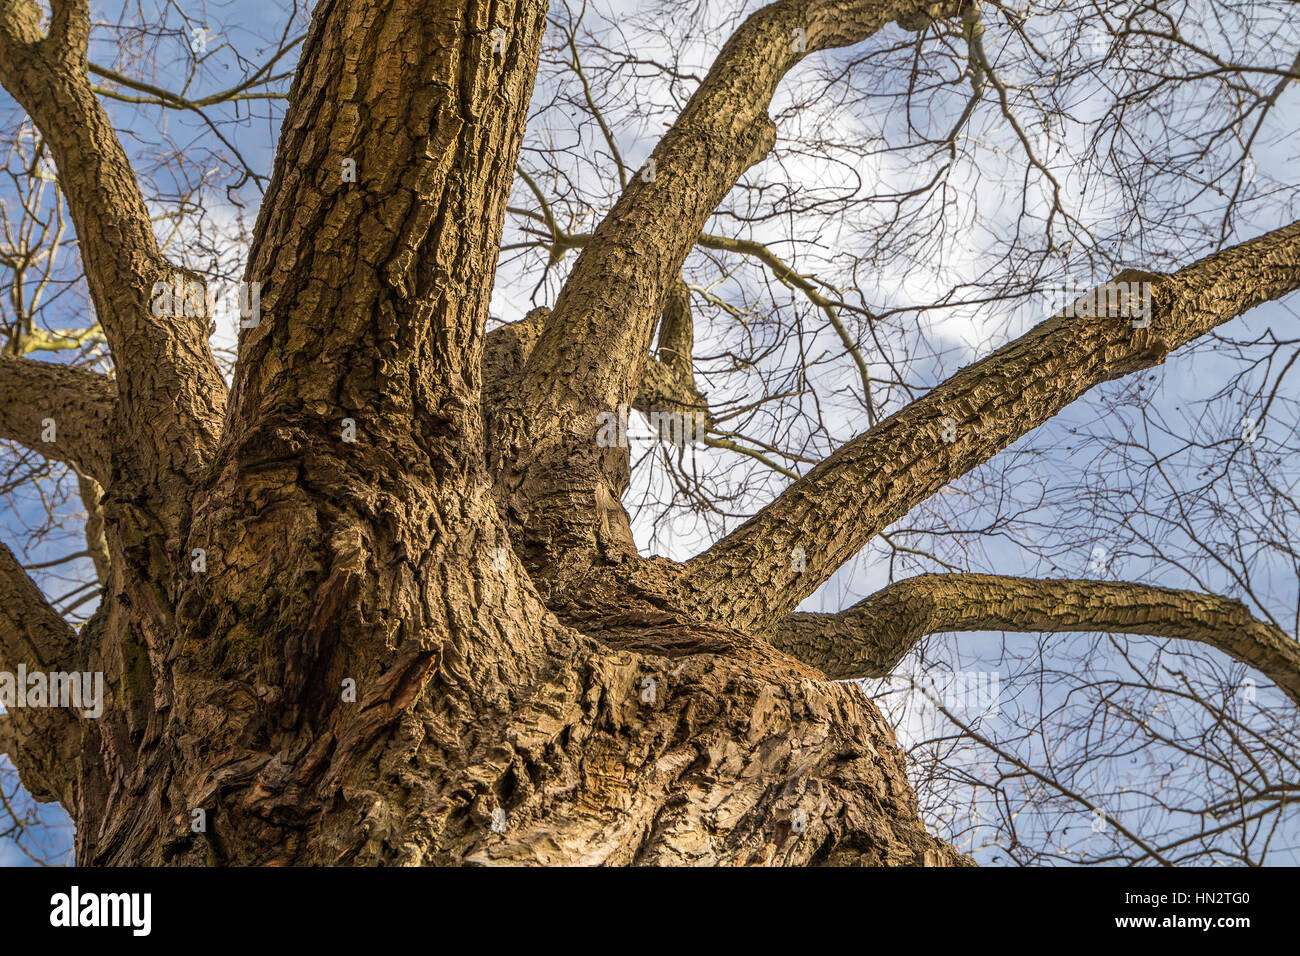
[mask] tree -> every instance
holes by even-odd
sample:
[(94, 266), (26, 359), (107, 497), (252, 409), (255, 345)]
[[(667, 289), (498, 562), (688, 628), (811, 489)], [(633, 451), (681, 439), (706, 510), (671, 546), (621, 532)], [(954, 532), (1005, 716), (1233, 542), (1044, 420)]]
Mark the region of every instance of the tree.
[(702, 233), (721, 201), (776, 143), (770, 108), (783, 76), (808, 56), (858, 44), (884, 30), (964, 36), (977, 100), (986, 84), (1006, 103), (985, 49), (979, 7), (954, 0), (780, 0), (743, 20), (640, 169), (620, 176), (619, 198), (587, 236), (562, 228), (533, 180), (551, 255), (581, 249), (551, 304), (488, 332), (489, 303), (548, 16), (542, 2), (439, 5), (322, 0), (312, 14), (244, 269), (240, 336), (229, 389), (208, 342), (216, 292), (208, 278), (163, 256), (137, 177), (88, 74), (89, 8), (77, 0), (53, 1), (47, 24), (33, 1), (0, 4), (0, 59), (5, 87), (37, 126), (71, 214), (96, 319), (113, 360), (111, 375), (9, 354), (0, 363), (0, 435), (73, 468), (102, 528), (102, 597), (78, 631), (48, 602), (11, 551), (0, 547), (0, 654), (9, 670), (104, 673), (108, 705), (96, 720), (64, 708), (10, 709), (0, 738), (31, 794), (69, 809), (80, 863), (956, 863), (966, 858), (924, 828), (892, 729), (850, 678), (884, 676), (923, 635), (952, 630), (1137, 633), (1206, 644), (1255, 669), (1300, 703), (1300, 654), (1292, 637), (1233, 598), (1137, 583), (961, 573), (909, 577), (834, 615), (797, 610), (835, 571), (898, 520), (1102, 383), (1156, 367), (1173, 351), (1300, 286), (1300, 221), (1161, 272), (1121, 269), (1084, 310), (1074, 304), (885, 416), (864, 363), (861, 432), (799, 476), (741, 525), (684, 562), (640, 555), (623, 501), (632, 472), (617, 420), (625, 407), (710, 423), (712, 406), (696, 383), (691, 295), (682, 267), (697, 246), (757, 256), (843, 328), (843, 305), (760, 246)]

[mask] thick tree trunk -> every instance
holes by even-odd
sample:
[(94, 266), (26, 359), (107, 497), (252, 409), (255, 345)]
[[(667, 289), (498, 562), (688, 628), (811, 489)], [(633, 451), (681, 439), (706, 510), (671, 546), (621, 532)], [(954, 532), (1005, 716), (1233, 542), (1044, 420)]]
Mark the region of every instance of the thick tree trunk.
[[(213, 682), (215, 651), (191, 661), (204, 680), (177, 677), (177, 706), (190, 716), (135, 749), (131, 774), (118, 767), (105, 801), (78, 803), (78, 857), (84, 863), (404, 864), (507, 863), (574, 864), (784, 864), (807, 863), (932, 864), (957, 862), (958, 854), (923, 831), (892, 733), (857, 686), (833, 683), (756, 642), (712, 636), (710, 652), (654, 656), (557, 630), (526, 676), (482, 654), (481, 634), (523, 631), (534, 624), (517, 601), (478, 611), (468, 596), (449, 589), (444, 598), (454, 624), (431, 640), (431, 654), (396, 651), (392, 665), (360, 679), (356, 703), (337, 703), (341, 669), (312, 678), (289, 672), (286, 684), (301, 677), (318, 710), (291, 723), (273, 692), (258, 700), (258, 684), (235, 680)], [(315, 621), (293, 620), (263, 640), (287, 645), (332, 629), (327, 618), (356, 613), (347, 600), (319, 594)], [(390, 599), (417, 608), (430, 597), (414, 584)], [(193, 809), (206, 810), (206, 833), (191, 832)], [(505, 593), (484, 568), (477, 587)], [(227, 637), (204, 629), (210, 648), (231, 645)]]

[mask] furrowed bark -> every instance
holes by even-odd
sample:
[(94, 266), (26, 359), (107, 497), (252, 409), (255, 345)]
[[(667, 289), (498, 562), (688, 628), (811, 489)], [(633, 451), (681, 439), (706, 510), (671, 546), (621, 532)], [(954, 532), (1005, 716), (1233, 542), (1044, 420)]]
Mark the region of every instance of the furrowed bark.
[[(278, 504), (256, 527), (268, 542), (297, 552), (303, 532), (356, 575), (365, 552), (388, 550), (393, 572), (419, 580), (431, 549), (455, 543), (454, 524), (479, 554), (470, 566), (491, 565), (497, 548), (509, 549), (485, 497), (491, 481), (484, 471), (479, 364), (495, 259), (545, 21), (545, 4), (526, 0), (511, 5), (473, 3), (431, 11), (421, 4), (325, 3), (317, 8), (291, 95), (273, 176), (255, 232), (248, 276), (263, 283), (263, 321), (242, 335), (219, 482), (191, 539), (220, 545), (223, 552), (243, 550), (241, 526), (228, 532), (223, 510), (250, 496)], [(465, 513), (446, 515), (431, 493), (457, 498)], [(338, 490), (335, 498), (315, 490), (319, 482)], [(407, 521), (390, 519), (388, 508), (401, 508)], [(342, 174), (347, 165), (357, 170), (355, 183)], [(305, 577), (333, 572), (303, 567)]]
[[(224, 444), (194, 514), (186, 549), (207, 556), (204, 573), (177, 575), (178, 630), (169, 649), (178, 714), (165, 739), (178, 770), (157, 797), (168, 808), (208, 807), (218, 839), (197, 840), (178, 826), (166, 854), (191, 859), (208, 852), (266, 861), (310, 857), (324, 862), (431, 861), (437, 829), (486, 835), (487, 770), (467, 770), (497, 745), (492, 734), (465, 744), (454, 774), (439, 751), (474, 733), (468, 720), (523, 710), (511, 701), (533, 690), (551, 640), (571, 657), (573, 637), (546, 620), (496, 516), (484, 467), (478, 367), (496, 252), (545, 22), (545, 4), (470, 2), (462, 6), (327, 1), (317, 6), (290, 97), (275, 168), (255, 231), (247, 278), (262, 283), (262, 321), (242, 334)], [(125, 831), (82, 849), (105, 860), (159, 851)], [(442, 766), (414, 795), (393, 774), (399, 763), (418, 776), (421, 761)], [(321, 830), (310, 851), (300, 842), (309, 824)]]
[[(484, 413), (489, 435), (489, 469), (497, 476), (496, 499), (512, 533), (515, 550), (544, 598), (560, 596), (591, 581), (592, 561), (599, 554), (613, 565), (625, 565), (629, 571), (639, 563), (626, 514), (619, 501), (631, 475), (627, 455), (621, 447), (601, 448), (593, 433), (585, 447), (571, 452), (560, 480), (543, 481), (541, 468), (520, 476), (508, 448), (520, 410), (521, 376), (550, 312), (539, 307), (517, 322), (500, 327), (487, 336), (484, 357)], [(706, 430), (711, 422), (707, 401), (695, 383), (692, 354), (693, 330), (688, 289), (680, 279), (661, 316), (658, 353), (644, 365), (639, 389), (629, 406), (649, 417), (665, 413), (674, 416), (670, 427)], [(568, 500), (570, 507), (560, 507), (560, 499)]]
[[(275, 172), (255, 232), (248, 275), (263, 281), (264, 322), (242, 336), (231, 423), (236, 436), (275, 421), (278, 406), (308, 407), (333, 421), (349, 411), (364, 417), (390, 412), (423, 417), (422, 430), (451, 424), (438, 403), (447, 391), (461, 404), (476, 399), (484, 323), (513, 161), (518, 152), (546, 6), (532, 1), (495, 9), (477, 4), (431, 12), (408, 4), (384, 11), (372, 4), (327, 3), (317, 14), (290, 98)], [(337, 309), (340, 327), (305, 326), (294, 318), (312, 309)], [(387, 407), (372, 408), (358, 402), (363, 372), (373, 380)], [(390, 136), (367, 111), (377, 102), (399, 133)], [(355, 367), (357, 347), (381, 352), (363, 368)], [(355, 163), (356, 184), (344, 181), (342, 170)], [(422, 35), (393, 46), (418, 23)], [(394, 103), (394, 84), (411, 99)], [(498, 31), (505, 49), (494, 52), (494, 31)], [(351, 59), (363, 56), (371, 76)], [(345, 39), (329, 33), (341, 30), (356, 31)], [(438, 55), (408, 59), (429, 48)]]
[(1134, 284), (1150, 296), (1150, 324), (1137, 329), (1130, 318), (1107, 315), (1092, 317), (1070, 316), (1067, 309), (944, 382), (928, 394), (843, 446), (728, 536), (688, 563), (683, 581), (704, 617), (736, 627), (766, 627), (788, 614), (874, 536), (951, 481), (985, 461), (1098, 384), (1162, 363), (1169, 352), (1260, 304), (1280, 298), (1300, 287), (1300, 226), (1297, 222), (1207, 257), (1169, 276), (1125, 270), (1113, 281)]
[[(647, 360), (639, 387), (630, 405), (643, 413), (669, 410), (708, 415), (708, 403), (695, 382), (693, 362), (694, 329), (688, 287), (679, 279), (667, 300), (660, 320), (656, 355)], [(483, 363), (484, 412), (490, 429), (504, 426), (493, 422), (516, 403), (524, 368), (551, 312), (545, 307), (532, 310), (524, 319), (498, 327), (486, 336)]]
[[(7, 546), (0, 544), (0, 670), (15, 674), (22, 664), (28, 673), (68, 671), (71, 667), (77, 634), (47, 602)], [(67, 807), (75, 807), (76, 756), (81, 740), (80, 719), (74, 711), (60, 707), (8, 707), (8, 712), (0, 718), (0, 750), (14, 762), (23, 785), (39, 801), (59, 800)]]
[(984, 630), (1032, 633), (1106, 632), (1173, 638), (1206, 644), (1261, 672), (1300, 705), (1300, 643), (1271, 624), (1255, 618), (1243, 603), (1216, 595), (1123, 582), (1063, 579), (1034, 579), (1009, 576), (966, 573), (920, 575), (891, 584), (838, 614), (794, 613), (771, 629), (770, 640), (776, 648), (820, 669), (834, 679), (888, 676), (907, 652), (926, 634)]
[(103, 375), (73, 367), (17, 358), (0, 357), (0, 437), (15, 441), (52, 459), (70, 464), (102, 485), (108, 483), (111, 471), (109, 434), (117, 393), (115, 382)]

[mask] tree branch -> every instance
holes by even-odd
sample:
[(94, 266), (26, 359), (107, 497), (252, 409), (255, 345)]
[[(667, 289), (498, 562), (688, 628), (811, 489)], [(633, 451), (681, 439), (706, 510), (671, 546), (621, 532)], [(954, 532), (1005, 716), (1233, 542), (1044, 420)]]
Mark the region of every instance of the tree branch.
[(132, 426), (119, 432), (135, 441), (133, 450), (143, 468), (142, 479), (158, 489), (157, 501), (179, 503), (215, 448), (224, 408), (225, 387), (209, 348), (206, 308), (179, 310), (179, 314), (154, 315), (152, 293), (156, 282), (172, 283), (177, 271), (162, 258), (134, 172), (108, 117), (92, 91), (86, 72), (86, 45), (90, 29), (86, 2), (77, 0), (54, 3), (50, 35), (41, 37), (36, 3), (12, 0), (0, 12), (0, 75), (7, 90), (31, 116), (53, 154), (77, 234), (90, 293), (114, 359), (119, 391), (118, 413)]
[(769, 639), (776, 647), (838, 679), (888, 676), (907, 652), (925, 635), (954, 631), (1006, 631), (1026, 633), (1107, 632), (1184, 639), (1206, 644), (1261, 672), (1300, 705), (1300, 644), (1275, 626), (1254, 617), (1242, 602), (1210, 594), (1121, 582), (1064, 579), (1044, 580), (1008, 576), (960, 573), (919, 575), (887, 586), (839, 614), (796, 613), (775, 626)]
[[(13, 674), (21, 663), (28, 673), (70, 671), (77, 634), (47, 602), (8, 548), (0, 543), (0, 668)], [(22, 783), (38, 801), (58, 800), (70, 807), (75, 758), (81, 738), (79, 717), (75, 711), (64, 707), (11, 707), (0, 719), (0, 751), (8, 755), (18, 769)]]
[[(693, 345), (694, 331), (688, 288), (679, 280), (667, 301), (660, 323), (656, 355), (647, 361), (640, 385), (629, 405), (646, 415), (654, 411), (670, 411), (688, 415), (700, 414), (705, 428), (712, 427), (707, 401), (697, 386), (694, 375)], [(520, 377), (550, 315), (548, 308), (541, 307), (531, 311), (521, 320), (500, 326), (486, 335), (482, 364), (485, 415), (491, 418), (501, 409), (509, 408), (520, 387)]]
[(779, 80), (809, 53), (861, 42), (895, 19), (914, 30), (957, 12), (961, 0), (935, 4), (912, 0), (781, 0), (754, 13), (727, 42), (710, 71), (640, 173), (633, 178), (580, 255), (553, 308), (552, 315), (528, 365), (524, 383), (530, 404), (543, 417), (556, 415), (569, 403), (589, 409), (611, 409), (628, 402), (638, 389), (654, 323), (663, 310), (664, 299), (706, 220), (743, 172), (765, 156), (775, 142), (775, 127), (766, 113)]
[(88, 43), (90, 29), (89, 6), (88, 0), (51, 0), (51, 21), (49, 33), (49, 41), (60, 54), (62, 59), (75, 59), (84, 56)]
[(102, 485), (107, 485), (111, 474), (110, 429), (117, 392), (116, 384), (106, 376), (74, 367), (25, 359), (0, 357), (0, 438), (16, 441), (50, 458), (70, 464)]
[(1132, 319), (1107, 313), (1087, 318), (1066, 309), (984, 359), (964, 369), (924, 396), (840, 448), (747, 522), (687, 564), (681, 586), (691, 592), (704, 617), (740, 627), (762, 626), (787, 615), (869, 540), (916, 505), (1047, 420), (1095, 385), (1162, 363), (1169, 352), (1258, 305), (1300, 289), (1300, 221), (1207, 257), (1169, 276), (1125, 270), (1114, 281), (1139, 292), (1149, 310), (1149, 324), (1137, 329)]

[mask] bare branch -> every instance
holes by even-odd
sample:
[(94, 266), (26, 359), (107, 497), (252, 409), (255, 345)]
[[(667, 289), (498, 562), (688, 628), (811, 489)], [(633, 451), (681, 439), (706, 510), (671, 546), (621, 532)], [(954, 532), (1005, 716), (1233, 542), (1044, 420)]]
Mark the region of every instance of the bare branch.
[(1149, 322), (1139, 329), (1129, 317), (1072, 315), (1070, 308), (957, 374), (926, 395), (839, 449), (737, 530), (688, 563), (683, 585), (694, 592), (704, 615), (738, 626), (769, 623), (789, 613), (869, 540), (948, 483), (988, 459), (1096, 385), (1163, 362), (1169, 352), (1258, 305), (1300, 289), (1300, 221), (1204, 258), (1170, 276), (1126, 270), (1115, 278), (1115, 286), (1131, 283), (1149, 309)]
[(1255, 618), (1243, 603), (1216, 595), (1123, 582), (1062, 579), (1038, 579), (986, 574), (922, 574), (890, 585), (837, 614), (794, 613), (773, 629), (770, 639), (774, 646), (838, 679), (888, 676), (914, 644), (927, 634), (986, 630), (1031, 633), (1109, 632), (1191, 640), (1210, 645), (1264, 674), (1300, 705), (1300, 644), (1273, 625)]
[[(595, 448), (596, 417), (630, 403), (642, 388), (655, 325), (705, 222), (744, 171), (762, 159), (775, 144), (776, 128), (767, 111), (781, 77), (811, 52), (859, 43), (895, 19), (914, 30), (957, 12), (962, 0), (928, 4), (914, 0), (780, 0), (752, 14), (726, 43), (706, 78), (582, 250), (527, 361), (519, 390), (520, 401), (500, 432), (502, 448), (492, 455), (509, 463), (529, 552), (546, 553), (565, 568), (556, 579), (583, 580), (593, 554), (630, 556), (636, 549), (626, 515), (616, 504), (628, 481), (627, 453), (621, 448)], [(831, 321), (852, 352), (853, 341), (831, 310)], [(553, 217), (545, 220), (554, 237), (559, 235)]]
[(50, 458), (70, 464), (102, 485), (107, 485), (111, 474), (110, 429), (117, 392), (116, 383), (103, 375), (70, 366), (46, 363), (23, 358), (0, 358), (0, 437), (18, 442)]
[(765, 156), (775, 142), (775, 128), (766, 111), (781, 78), (809, 53), (859, 43), (895, 19), (917, 29), (956, 12), (961, 3), (885, 2), (881, 0), (781, 0), (754, 13), (723, 47), (707, 77), (584, 248), (556, 302), (549, 322), (529, 364), (524, 386), (546, 416), (570, 401), (587, 408), (608, 409), (627, 402), (638, 388), (654, 325), (665, 297), (708, 217), (744, 171)]

